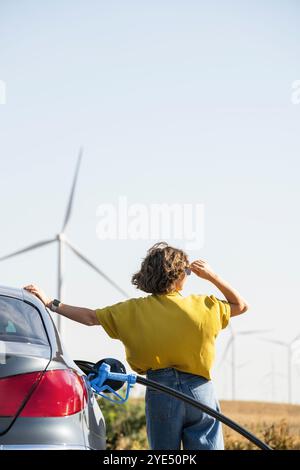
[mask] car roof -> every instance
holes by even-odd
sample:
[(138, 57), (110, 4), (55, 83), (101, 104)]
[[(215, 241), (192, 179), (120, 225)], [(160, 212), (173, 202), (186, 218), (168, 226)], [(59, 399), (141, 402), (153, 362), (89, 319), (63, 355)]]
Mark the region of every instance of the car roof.
[(43, 310), (45, 308), (43, 303), (34, 295), (21, 288), (17, 288), (0, 285), (0, 295), (6, 296), (29, 302), (35, 305), (39, 310)]
[(12, 298), (18, 299), (29, 303), (34, 305), (39, 311), (43, 318), (45, 325), (47, 331), (50, 336), (50, 342), (56, 358), (56, 361), (60, 362), (59, 357), (64, 357), (65, 360), (67, 360), (66, 364), (70, 367), (77, 370), (82, 374), (81, 369), (75, 364), (62, 344), (56, 328), (55, 324), (53, 320), (51, 320), (50, 312), (47, 313), (47, 310), (43, 303), (34, 295), (30, 293), (24, 289), (0, 285), (0, 296), (6, 296)]

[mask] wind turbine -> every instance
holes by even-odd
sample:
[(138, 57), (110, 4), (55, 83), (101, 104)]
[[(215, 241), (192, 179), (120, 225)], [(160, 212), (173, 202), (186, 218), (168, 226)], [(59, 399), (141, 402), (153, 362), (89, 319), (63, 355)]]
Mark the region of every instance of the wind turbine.
[(281, 378), (286, 377), (286, 376), (287, 375), (276, 372), (275, 367), (274, 358), (272, 355), (271, 362), (271, 368), (270, 372), (264, 375), (261, 380), (261, 384), (265, 384), (263, 383), (267, 382), (265, 381), (270, 379), (271, 389), (271, 401), (274, 402), (275, 400), (275, 391), (276, 393), (275, 380), (276, 376)]
[[(68, 226), (72, 212), (75, 192), (83, 152), (82, 148), (80, 148), (73, 181), (65, 215), (62, 227), (59, 233), (53, 238), (40, 241), (19, 250), (13, 252), (4, 256), (0, 257), (0, 262), (14, 257), (57, 242), (58, 249), (57, 268), (57, 298), (61, 301), (64, 297), (64, 274), (65, 270), (64, 255), (65, 247), (68, 246), (75, 255), (102, 277), (124, 296), (128, 298), (130, 296), (121, 288), (81, 252), (78, 248), (74, 246), (66, 236), (65, 232)], [(60, 333), (61, 333), (61, 316), (57, 315), (57, 326)]]
[(266, 338), (259, 338), (263, 341), (271, 343), (277, 345), (279, 345), (287, 349), (287, 358), (288, 386), (288, 403), (292, 404), (292, 366), (293, 356), (295, 351), (293, 349), (294, 344), (300, 339), (300, 334), (296, 335), (291, 341), (287, 342), (286, 342), (279, 340), (272, 339)]
[(230, 337), (227, 343), (220, 365), (225, 361), (227, 355), (230, 348), (231, 348), (231, 390), (232, 400), (236, 400), (236, 371), (237, 367), (236, 362), (236, 340), (238, 336), (242, 336), (255, 335), (268, 332), (271, 330), (251, 330), (241, 331), (235, 332), (233, 329), (231, 324), (229, 324)]

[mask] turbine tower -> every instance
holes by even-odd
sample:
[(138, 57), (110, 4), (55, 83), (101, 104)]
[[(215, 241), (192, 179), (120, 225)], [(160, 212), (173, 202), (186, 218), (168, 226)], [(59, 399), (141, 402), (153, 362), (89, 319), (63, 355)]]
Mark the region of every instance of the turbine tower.
[(262, 384), (266, 383), (266, 381), (269, 381), (269, 385), (271, 386), (271, 401), (273, 402), (277, 401), (275, 400), (276, 394), (276, 385), (275, 381), (276, 377), (285, 378), (286, 378), (286, 375), (278, 372), (276, 372), (274, 357), (272, 355), (271, 360), (271, 369), (269, 373), (265, 374), (262, 378), (260, 382)]
[(225, 360), (230, 348), (231, 348), (231, 392), (232, 400), (236, 400), (236, 372), (237, 368), (236, 361), (236, 340), (238, 336), (247, 336), (256, 335), (269, 332), (271, 330), (250, 330), (235, 332), (233, 329), (231, 324), (229, 324), (230, 337), (225, 348), (219, 367)]
[(292, 385), (293, 387), (292, 378), (292, 371), (293, 357), (295, 352), (294, 345), (294, 344), (300, 340), (300, 333), (291, 340), (292, 341), (286, 342), (280, 340), (265, 338), (259, 338), (263, 341), (271, 343), (285, 348), (287, 352), (287, 363), (288, 393), (288, 403), (292, 405)]
[[(66, 246), (80, 259), (116, 289), (120, 293), (128, 299), (129, 295), (91, 261), (76, 247), (71, 242), (66, 236), (65, 233), (69, 223), (72, 212), (75, 192), (83, 152), (82, 147), (79, 152), (77, 163), (67, 207), (63, 224), (59, 233), (53, 238), (39, 241), (33, 244), (21, 249), (0, 257), (0, 262), (14, 257), (57, 242), (58, 249), (57, 268), (57, 298), (61, 301), (64, 297), (64, 275), (65, 271), (64, 254)], [(62, 318), (59, 314), (57, 317), (57, 327), (60, 334), (61, 334), (62, 325), (61, 322)]]

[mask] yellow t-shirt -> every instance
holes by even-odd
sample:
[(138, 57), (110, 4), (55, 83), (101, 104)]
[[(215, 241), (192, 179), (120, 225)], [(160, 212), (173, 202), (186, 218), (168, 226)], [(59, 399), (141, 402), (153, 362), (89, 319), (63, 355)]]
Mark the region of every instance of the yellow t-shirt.
[(145, 297), (134, 298), (105, 307), (96, 310), (97, 319), (110, 337), (121, 340), (125, 347), (126, 358), (132, 369), (139, 374), (145, 374), (148, 369), (157, 369), (172, 367), (181, 371), (203, 376), (210, 380), (211, 378), (210, 372), (215, 358), (215, 340), (219, 332), (227, 326), (230, 318), (230, 306), (227, 301), (219, 300), (213, 295), (208, 296), (195, 294), (184, 297), (177, 291), (169, 294), (157, 295), (149, 295)]

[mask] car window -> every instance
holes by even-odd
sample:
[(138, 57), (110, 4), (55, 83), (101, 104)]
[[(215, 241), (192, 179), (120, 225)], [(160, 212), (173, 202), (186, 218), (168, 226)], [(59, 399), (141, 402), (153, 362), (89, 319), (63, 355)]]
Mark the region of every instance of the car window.
[(13, 341), (36, 344), (49, 345), (48, 340), (41, 317), (37, 309), (21, 300), (2, 296), (0, 296), (0, 340), (5, 341)]

